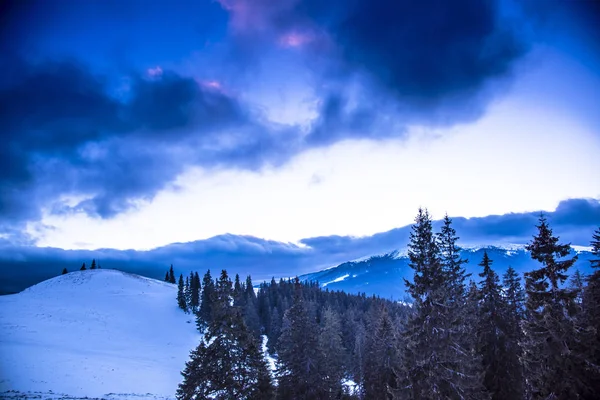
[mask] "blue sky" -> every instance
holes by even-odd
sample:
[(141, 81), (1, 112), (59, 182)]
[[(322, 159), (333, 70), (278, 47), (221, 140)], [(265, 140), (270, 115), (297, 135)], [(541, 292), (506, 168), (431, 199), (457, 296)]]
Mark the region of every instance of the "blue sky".
[[(443, 1), (339, 0), (97, 1), (56, 0), (3, 2), (0, 36), (0, 136), (0, 238), (6, 246), (53, 247), (74, 250), (105, 248), (142, 250), (230, 233), (310, 247), (307, 237), (366, 237), (411, 223), (418, 206), (428, 207), (433, 215), (478, 218), (555, 210), (568, 199), (580, 199), (594, 209), (600, 198), (600, 112), (600, 64), (599, 7), (596, 1), (529, 0), (525, 1)], [(596, 214), (586, 220), (588, 227), (597, 224)]]

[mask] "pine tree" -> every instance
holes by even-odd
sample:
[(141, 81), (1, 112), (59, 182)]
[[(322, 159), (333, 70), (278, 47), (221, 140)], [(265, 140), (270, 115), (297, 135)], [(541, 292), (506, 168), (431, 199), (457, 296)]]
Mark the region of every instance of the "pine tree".
[(175, 284), (176, 282), (175, 276), (174, 274), (173, 265), (171, 264), (169, 271), (169, 283)]
[[(454, 321), (459, 313), (448, 313), (456, 304), (458, 298), (458, 311), (462, 307), (460, 297), (455, 295), (459, 291), (460, 279), (452, 279), (453, 275), (464, 275), (463, 271), (452, 275), (449, 271), (461, 271), (461, 263), (448, 250), (452, 245), (452, 240), (445, 239), (446, 249), (444, 260), (440, 257), (439, 242), (435, 239), (432, 229), (432, 222), (427, 210), (420, 209), (413, 225), (408, 246), (409, 265), (414, 271), (413, 283), (405, 280), (409, 293), (413, 299), (413, 313), (406, 324), (403, 334), (405, 347), (403, 358), (405, 376), (401, 385), (411, 398), (443, 399), (450, 398), (477, 399), (485, 398), (477, 357), (469, 348), (465, 348), (457, 339), (460, 332), (468, 328)], [(453, 231), (447, 230), (441, 236), (454, 237)]]
[(285, 399), (310, 400), (325, 398), (329, 392), (325, 386), (323, 378), (319, 369), (319, 358), (317, 330), (314, 322), (309, 316), (302, 295), (302, 287), (297, 277), (295, 283), (294, 303), (284, 314), (282, 332), (278, 342), (279, 354), (277, 369), (277, 377), (279, 382), (278, 391), (278, 399)]
[(215, 286), (209, 269), (208, 269), (203, 278), (201, 300), (199, 312), (197, 314), (196, 324), (199, 331), (201, 332), (208, 326), (211, 321), (212, 315), (212, 299)]
[(170, 282), (169, 275), (169, 271), (167, 271), (165, 276), (164, 281), (168, 283)]
[(187, 310), (191, 309), (191, 301), (192, 283), (190, 279), (190, 277), (186, 277), (185, 283), (184, 286), (184, 296), (186, 304), (186, 307), (189, 309)]
[(569, 313), (574, 301), (574, 294), (570, 290), (563, 287), (569, 268), (577, 261), (577, 256), (567, 258), (570, 253), (570, 244), (559, 244), (559, 238), (553, 235), (545, 217), (541, 216), (537, 225), (538, 233), (526, 248), (530, 253), (532, 258), (543, 265), (538, 269), (525, 273), (527, 298), (524, 328), (525, 334), (523, 341), (523, 357), (528, 385), (529, 397), (536, 399), (550, 398), (565, 399), (577, 398), (584, 390), (578, 376), (582, 369), (582, 361), (575, 357), (573, 350), (578, 346), (574, 323)]
[(191, 294), (190, 298), (192, 311), (195, 313), (197, 313), (199, 309), (200, 299), (201, 284), (198, 273), (194, 271), (192, 282), (193, 280), (193, 285), (191, 288)]
[(90, 269), (93, 270), (97, 269), (96, 268), (96, 263), (95, 259), (93, 259), (91, 265)]
[(600, 227), (594, 233), (591, 241), (592, 253), (595, 257), (590, 262), (593, 269), (593, 273), (587, 277), (587, 285), (584, 289), (581, 321), (585, 328), (582, 332), (583, 351), (585, 351), (587, 363), (582, 377), (587, 387), (596, 388), (600, 388)]
[(274, 391), (267, 366), (259, 349), (258, 342), (249, 331), (245, 325), (239, 308), (231, 306), (232, 287), (227, 272), (223, 270), (213, 292), (212, 301), (212, 317), (201, 343), (191, 354), (191, 359), (182, 373), (184, 378), (177, 391), (177, 399), (181, 400), (196, 399), (250, 399), (255, 400), (272, 399)]
[(81, 271), (85, 271), (87, 269), (85, 263), (86, 262), (84, 262), (81, 267), (80, 269)]
[(485, 250), (480, 265), (484, 270), (478, 275), (484, 279), (480, 282), (479, 297), (480, 301), (479, 316), (477, 327), (478, 351), (481, 355), (484, 372), (484, 384), (492, 399), (497, 400), (523, 398), (524, 393), (520, 389), (520, 381), (513, 382), (514, 370), (520, 368), (518, 354), (513, 354), (514, 348), (510, 346), (510, 342), (507, 332), (507, 315), (510, 309), (502, 294), (502, 289), (499, 282), (499, 277), (491, 267), (492, 261)]
[(382, 400), (389, 399), (393, 399), (400, 395), (398, 388), (398, 374), (397, 370), (400, 363), (400, 345), (397, 331), (386, 309), (380, 310), (366, 339), (364, 358), (364, 377), (362, 383), (362, 390), (364, 398)]
[(68, 273), (67, 269), (65, 268), (63, 268), (62, 273), (62, 275), (64, 275)]
[(185, 300), (184, 287), (183, 275), (181, 273), (180, 275), (178, 285), (177, 300), (179, 308), (180, 308), (186, 312), (188, 312), (188, 308)]
[(575, 296), (575, 302), (579, 312), (583, 303), (583, 299), (584, 285), (585, 277), (580, 273), (579, 269), (576, 269), (574, 273), (571, 276), (569, 280), (569, 288)]
[(510, 385), (514, 391), (516, 398), (523, 398), (525, 394), (525, 381), (523, 367), (521, 362), (522, 354), (521, 343), (523, 339), (522, 323), (524, 316), (525, 293), (521, 285), (519, 277), (513, 268), (510, 265), (503, 276), (502, 287), (503, 285), (503, 294), (506, 310), (504, 314), (504, 326), (506, 338), (506, 343), (509, 361), (512, 366), (509, 372)]
[(341, 330), (341, 323), (339, 315), (330, 307), (327, 307), (322, 314), (322, 326), (318, 340), (319, 352), (321, 359), (319, 363), (325, 386), (328, 392), (324, 398), (329, 399), (339, 399), (343, 390), (341, 382), (344, 375), (344, 360), (346, 351), (342, 343)]

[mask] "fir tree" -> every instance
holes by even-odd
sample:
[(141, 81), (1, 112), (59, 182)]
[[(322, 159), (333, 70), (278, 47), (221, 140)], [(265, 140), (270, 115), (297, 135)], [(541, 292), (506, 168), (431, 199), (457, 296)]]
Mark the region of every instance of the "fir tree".
[(197, 313), (199, 309), (200, 300), (201, 284), (198, 273), (196, 271), (193, 275), (193, 286), (191, 289), (191, 295), (190, 299), (191, 303), (191, 307), (194, 313)]
[(185, 283), (184, 286), (184, 296), (186, 304), (186, 308), (187, 306), (188, 310), (191, 309), (191, 295), (192, 287), (191, 289), (192, 282), (190, 281), (190, 277), (186, 277)]
[(197, 314), (196, 324), (199, 331), (201, 332), (208, 326), (211, 321), (212, 311), (212, 301), (214, 289), (214, 283), (210, 271), (208, 269), (203, 278), (202, 287), (201, 302), (199, 311)]
[(182, 373), (184, 378), (177, 391), (178, 400), (197, 399), (250, 399), (255, 400), (272, 399), (274, 392), (267, 366), (259, 349), (258, 342), (249, 331), (245, 325), (239, 308), (232, 306), (230, 301), (232, 294), (231, 281), (224, 269), (217, 283), (212, 298), (212, 311), (213, 315), (201, 343), (191, 354), (191, 359)]
[(341, 382), (344, 375), (344, 360), (346, 352), (342, 343), (341, 330), (341, 322), (338, 314), (330, 307), (324, 310), (322, 317), (322, 326), (318, 340), (319, 350), (321, 358), (320, 365), (325, 387), (328, 392), (323, 398), (336, 399), (340, 398), (343, 389)]
[[(432, 222), (427, 210), (420, 209), (413, 225), (408, 246), (409, 265), (414, 271), (413, 283), (405, 280), (409, 293), (413, 299), (413, 313), (405, 327), (403, 335), (405, 346), (403, 357), (405, 376), (401, 385), (411, 398), (443, 399), (450, 398), (477, 399), (485, 398), (479, 370), (479, 361), (471, 349), (465, 347), (457, 339), (459, 334), (468, 328), (454, 321), (459, 314), (446, 312), (455, 306), (458, 298), (458, 310), (462, 307), (460, 298), (455, 295), (461, 279), (451, 279), (450, 271), (461, 271), (462, 267), (452, 253), (446, 252), (444, 260), (441, 259), (438, 244), (432, 231)], [(454, 237), (453, 232), (447, 230), (443, 236)], [(452, 241), (446, 239), (447, 247), (451, 246)], [(462, 271), (456, 274), (465, 277)], [(453, 259), (455, 264), (449, 264)]]
[(400, 349), (398, 334), (386, 309), (384, 309), (378, 312), (378, 317), (366, 339), (366, 347), (364, 355), (364, 375), (361, 385), (364, 398), (382, 400), (389, 399), (393, 399), (400, 395), (398, 388), (398, 375), (397, 371), (400, 361), (399, 349)]
[(525, 334), (523, 341), (523, 357), (528, 385), (529, 397), (536, 399), (550, 398), (565, 399), (577, 398), (585, 390), (578, 376), (582, 371), (581, 361), (575, 356), (574, 351), (578, 346), (574, 322), (569, 313), (575, 297), (572, 291), (563, 287), (569, 268), (575, 263), (577, 256), (567, 258), (570, 253), (570, 244), (559, 244), (559, 238), (553, 235), (545, 217), (541, 216), (537, 226), (538, 232), (526, 248), (533, 259), (541, 263), (541, 268), (525, 273), (527, 298), (524, 328)]
[(506, 310), (504, 314), (504, 331), (506, 338), (506, 343), (509, 362), (512, 366), (509, 372), (509, 384), (512, 388), (515, 394), (515, 398), (523, 398), (525, 394), (525, 381), (522, 363), (521, 362), (522, 354), (521, 343), (523, 338), (522, 323), (524, 316), (525, 293), (521, 285), (519, 277), (513, 268), (510, 265), (504, 274), (502, 283), (503, 289), (503, 294)]
[(173, 265), (171, 264), (169, 271), (169, 283), (175, 284), (176, 282), (175, 276), (174, 274)]
[(93, 270), (97, 269), (96, 268), (96, 263), (95, 259), (93, 259), (91, 265), (90, 269)]
[(188, 310), (187, 304), (185, 300), (184, 287), (184, 283), (183, 276), (184, 275), (180, 274), (178, 285), (177, 300), (179, 308), (180, 308), (186, 312), (188, 311)]
[(169, 283), (170, 279), (169, 278), (169, 271), (167, 271), (164, 279), (165, 282)]
[(484, 376), (484, 384), (492, 399), (496, 400), (524, 398), (519, 376), (513, 382), (515, 369), (520, 368), (518, 354), (512, 353), (516, 350), (511, 346), (507, 331), (507, 316), (509, 307), (503, 296), (498, 276), (492, 268), (492, 261), (488, 256), (487, 251), (484, 251), (483, 259), (479, 265), (484, 269), (479, 275), (483, 279), (480, 283), (479, 296), (480, 303), (479, 314), (479, 320), (477, 325), (478, 351), (482, 357)]
[(63, 268), (62, 273), (62, 275), (64, 275), (68, 273), (67, 269), (65, 268)]
[(319, 358), (317, 330), (306, 309), (302, 295), (302, 288), (297, 277), (295, 285), (294, 303), (284, 316), (281, 336), (278, 342), (279, 354), (277, 369), (277, 377), (279, 382), (278, 391), (278, 399), (288, 399), (307, 400), (324, 398), (328, 394), (328, 390), (325, 386), (323, 378), (319, 369)]
[(80, 269), (81, 271), (85, 271), (87, 269), (85, 263), (86, 262), (84, 262), (81, 267)]
[(585, 288), (583, 296), (583, 310), (581, 318), (582, 324), (587, 328), (582, 333), (584, 350), (587, 356), (587, 363), (584, 372), (584, 377), (587, 387), (600, 388), (600, 227), (594, 233), (591, 241), (592, 253), (595, 257), (590, 262), (593, 269), (593, 273), (587, 277), (587, 285)]

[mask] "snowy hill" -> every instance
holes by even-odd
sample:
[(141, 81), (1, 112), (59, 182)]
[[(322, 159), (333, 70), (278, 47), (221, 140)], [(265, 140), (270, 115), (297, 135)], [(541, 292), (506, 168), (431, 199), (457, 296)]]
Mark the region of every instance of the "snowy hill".
[[(412, 280), (413, 274), (406, 251), (397, 252), (344, 263), (332, 268), (300, 276), (300, 280), (318, 281), (321, 286), (331, 290), (341, 290), (351, 293), (364, 293), (397, 300), (404, 300), (406, 296), (404, 279)], [(532, 260), (524, 245), (507, 245), (505, 246), (485, 246), (465, 248), (461, 252), (461, 257), (469, 261), (465, 267), (475, 281), (479, 280), (477, 274), (481, 272), (478, 265), (482, 259), (485, 250), (493, 262), (492, 266), (499, 275), (503, 274), (510, 265), (519, 273), (523, 273), (539, 267), (538, 263)], [(578, 268), (584, 275), (591, 272), (589, 260), (593, 257), (589, 248), (577, 247), (572, 250), (572, 255), (579, 255), (573, 271)]]
[(57, 393), (66, 394), (66, 398), (91, 397), (123, 399), (128, 398), (172, 398), (181, 379), (179, 374), (188, 358), (189, 351), (196, 346), (200, 338), (191, 317), (178, 309), (175, 299), (177, 289), (175, 285), (113, 270), (102, 269), (74, 272), (45, 281), (14, 295), (0, 296), (0, 398), (37, 397), (35, 392), (43, 398), (62, 398)]

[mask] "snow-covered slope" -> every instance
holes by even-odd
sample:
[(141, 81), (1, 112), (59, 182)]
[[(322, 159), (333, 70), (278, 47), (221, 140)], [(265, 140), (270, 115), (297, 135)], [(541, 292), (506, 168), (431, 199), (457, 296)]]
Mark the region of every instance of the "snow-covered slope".
[(136, 398), (169, 398), (173, 397), (190, 350), (196, 346), (200, 338), (191, 317), (177, 308), (175, 285), (113, 270), (101, 269), (75, 272), (45, 281), (14, 295), (0, 296), (0, 397), (16, 397), (8, 391), (25, 393), (42, 392), (64, 393), (71, 397)]

